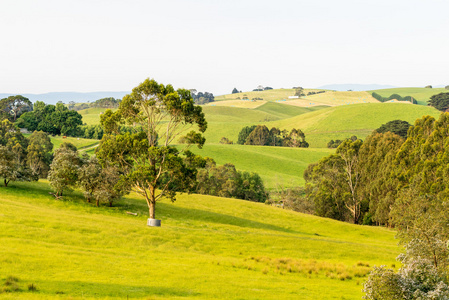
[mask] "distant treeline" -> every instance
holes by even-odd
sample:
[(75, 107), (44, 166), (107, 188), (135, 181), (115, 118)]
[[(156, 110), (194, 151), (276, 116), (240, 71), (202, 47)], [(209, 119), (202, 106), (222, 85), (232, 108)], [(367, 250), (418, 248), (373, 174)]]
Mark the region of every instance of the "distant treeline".
[(118, 108), (119, 105), (121, 101), (121, 99), (116, 99), (112, 97), (107, 97), (109, 98), (104, 98), (96, 100), (95, 102), (89, 103), (82, 103), (78, 105), (77, 106), (75, 102), (71, 101), (67, 106), (70, 110), (74, 110), (77, 111), (86, 109), (91, 108), (108, 108), (112, 109), (114, 108)]
[(374, 98), (381, 102), (384, 102), (395, 99), (399, 101), (405, 101), (410, 102), (413, 104), (417, 104), (417, 103), (416, 99), (410, 96), (407, 96), (403, 97), (398, 94), (392, 94), (391, 96), (387, 97), (383, 97), (380, 95), (374, 92), (372, 94), (373, 98)]
[(306, 148), (310, 145), (305, 141), (305, 134), (299, 129), (293, 128), (290, 132), (284, 129), (282, 131), (278, 128), (273, 127), (270, 131), (265, 125), (255, 125), (251, 126), (247, 126), (242, 129), (239, 134), (237, 143), (243, 145), (275, 146), (292, 147), (302, 147)]
[(196, 104), (204, 104), (215, 101), (214, 100), (214, 96), (212, 93), (206, 92), (196, 92), (196, 90), (191, 90), (191, 95), (193, 99)]

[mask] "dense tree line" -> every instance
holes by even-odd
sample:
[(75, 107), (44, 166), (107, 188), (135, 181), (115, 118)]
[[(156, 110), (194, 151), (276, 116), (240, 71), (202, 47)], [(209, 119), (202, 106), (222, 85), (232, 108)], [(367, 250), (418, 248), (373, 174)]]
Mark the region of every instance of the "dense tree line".
[(213, 93), (205, 92), (197, 92), (194, 90), (192, 91), (195, 91), (191, 93), (191, 95), (195, 103), (200, 105), (215, 101), (214, 100), (214, 96)]
[(282, 131), (278, 128), (273, 127), (270, 131), (265, 125), (255, 125), (251, 126), (246, 126), (239, 132), (237, 144), (248, 145), (273, 146), (294, 147), (303, 147), (307, 148), (309, 145), (305, 140), (305, 134), (299, 129), (293, 128), (290, 132), (284, 129)]
[(45, 133), (36, 131), (28, 139), (21, 134), (19, 129), (12, 123), (8, 120), (3, 120), (0, 124), (0, 177), (3, 178), (5, 187), (7, 186), (10, 181), (25, 181), (38, 180), (38, 178), (46, 178), (52, 158), (52, 153), (53, 145), (48, 137)]
[[(436, 193), (444, 190), (446, 159), (444, 146), (447, 138), (443, 133), (446, 129), (448, 114), (443, 114), (438, 122), (431, 117), (425, 117), (416, 121), (415, 125), (408, 129), (407, 140), (390, 131), (395, 131), (400, 134), (410, 125), (406, 122), (397, 120), (387, 123), (367, 137), (365, 142), (348, 140), (344, 141), (337, 149), (337, 153), (324, 158), (315, 164), (309, 165), (304, 174), (307, 184), (306, 189), (308, 198), (315, 203), (317, 215), (358, 223), (391, 225), (391, 209), (404, 189), (421, 182), (420, 187), (427, 186), (426, 193)], [(392, 128), (386, 132), (385, 128)]]
[(106, 163), (102, 163), (94, 156), (90, 157), (84, 152), (81, 156), (74, 144), (64, 143), (55, 151), (54, 158), (50, 166), (50, 170), (48, 173), (48, 179), (53, 190), (56, 198), (61, 197), (65, 191), (69, 191), (78, 186), (82, 191), (85, 198), (88, 202), (95, 200), (97, 208), (103, 201), (112, 207), (113, 202), (119, 199), (130, 190), (120, 183), (120, 173), (119, 169)]
[(207, 159), (204, 168), (198, 169), (197, 180), (197, 184), (195, 190), (196, 193), (223, 197), (234, 198), (258, 202), (264, 202), (268, 198), (268, 194), (265, 189), (262, 179), (257, 173), (251, 172), (246, 172), (238, 171), (233, 164), (226, 164), (218, 167), (212, 159)]
[(449, 154), (448, 146), (449, 140), (449, 113), (443, 113), (437, 121), (430, 115), (416, 121), (414, 126), (408, 131), (407, 140), (399, 147), (391, 152), (389, 162), (383, 164), (389, 167), (383, 180), (388, 191), (379, 194), (378, 201), (379, 205), (383, 206), (384, 214), (388, 216), (388, 221), (397, 229), (400, 240), (406, 251), (397, 258), (403, 266), (397, 272), (384, 266), (374, 268), (364, 286), (367, 299), (449, 299), (448, 269), (449, 265), (449, 252), (448, 248), (449, 232), (448, 196)]
[(372, 93), (372, 97), (376, 99), (381, 102), (384, 102), (395, 99), (396, 100), (401, 101), (405, 101), (410, 102), (413, 104), (417, 104), (417, 100), (411, 96), (407, 96), (403, 97), (398, 94), (393, 94), (388, 97), (383, 97), (380, 95), (374, 92)]
[(78, 111), (90, 108), (107, 108), (111, 109), (118, 108), (119, 104), (121, 101), (121, 99), (116, 99), (112, 97), (107, 97), (105, 98), (99, 99), (93, 102), (89, 103), (81, 103), (78, 105), (73, 101), (69, 102), (67, 106), (69, 110), (73, 110)]
[(64, 104), (58, 103), (55, 105), (47, 105), (43, 102), (37, 100), (32, 109), (34, 110), (23, 113), (17, 121), (18, 127), (25, 128), (29, 131), (32, 132), (36, 130), (55, 135), (61, 135), (77, 136), (78, 128), (82, 123), (82, 117), (78, 112), (69, 110)]

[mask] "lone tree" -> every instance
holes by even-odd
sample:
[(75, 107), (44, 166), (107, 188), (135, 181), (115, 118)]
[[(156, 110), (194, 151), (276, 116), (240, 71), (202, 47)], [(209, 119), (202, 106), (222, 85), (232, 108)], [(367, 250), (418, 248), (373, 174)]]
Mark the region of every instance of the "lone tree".
[[(192, 190), (195, 184), (196, 170), (193, 166), (187, 166), (184, 161), (182, 155), (189, 145), (196, 144), (201, 148), (205, 141), (202, 134), (208, 126), (201, 107), (195, 105), (189, 90), (181, 89), (176, 90), (170, 85), (159, 84), (153, 79), (146, 79), (129, 94), (124, 97), (116, 113), (105, 112), (109, 118), (102, 118), (102, 124), (107, 124), (111, 129), (111, 119), (118, 119), (131, 125), (140, 126), (143, 131), (133, 134), (129, 133), (123, 134), (111, 133), (104, 136), (96, 155), (99, 159), (119, 166), (122, 172), (120, 184), (126, 185), (145, 198), (148, 206), (150, 219), (155, 219), (155, 211), (156, 201), (164, 197), (175, 201), (176, 192)], [(171, 146), (180, 137), (186, 145), (181, 151)], [(200, 132), (192, 130), (195, 124)]]

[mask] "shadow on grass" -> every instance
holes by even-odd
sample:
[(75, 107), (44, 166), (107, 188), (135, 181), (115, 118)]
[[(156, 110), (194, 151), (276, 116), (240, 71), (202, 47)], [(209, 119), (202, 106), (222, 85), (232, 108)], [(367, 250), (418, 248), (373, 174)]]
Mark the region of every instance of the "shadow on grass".
[[(174, 204), (159, 202), (157, 205), (158, 216), (167, 216), (178, 221), (191, 221), (229, 225), (246, 228), (268, 230), (280, 232), (307, 235), (314, 235), (309, 233), (300, 232), (282, 227), (277, 225), (251, 220), (222, 213), (213, 212), (199, 209), (192, 208), (178, 207)], [(48, 193), (52, 190), (47, 183), (39, 182), (13, 182), (7, 188), (1, 187), (0, 192), (6, 191), (7, 194), (14, 195), (38, 198), (55, 199)], [(129, 210), (138, 211), (140, 216), (145, 216), (148, 211), (145, 202), (130, 198), (114, 203), (114, 209), (121, 214)], [(77, 205), (89, 206), (94, 208), (94, 203), (86, 203), (80, 191), (65, 192), (62, 201), (69, 201)], [(98, 210), (107, 209), (110, 207), (101, 206)]]
[[(153, 296), (161, 296), (167, 299), (171, 297), (187, 297), (198, 296), (201, 294), (190, 290), (173, 287), (149, 286), (138, 286), (121, 284), (105, 283), (93, 283), (78, 281), (45, 281), (47, 282), (42, 282), (43, 288), (39, 289), (39, 282), (37, 285), (39, 294), (54, 295), (58, 294), (71, 297), (116, 297), (121, 299), (146, 297)], [(47, 290), (45, 286), (53, 287), (51, 290)]]
[(308, 235), (308, 233), (299, 232), (279, 226), (267, 223), (260, 222), (216, 212), (206, 211), (193, 208), (182, 208), (166, 203), (158, 203), (159, 214), (169, 215), (170, 217), (179, 221), (195, 221), (206, 222), (225, 225), (229, 225), (247, 228), (269, 230), (287, 233), (304, 234)]

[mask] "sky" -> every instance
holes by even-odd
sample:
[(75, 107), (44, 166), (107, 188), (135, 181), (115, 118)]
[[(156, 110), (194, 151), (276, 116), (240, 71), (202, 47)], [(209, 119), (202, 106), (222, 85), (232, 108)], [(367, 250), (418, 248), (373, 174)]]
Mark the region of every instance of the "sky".
[(129, 91), (148, 77), (164, 84), (171, 84), (175, 87), (211, 92), (217, 95), (230, 93), (234, 87), (245, 92), (261, 85), (276, 88), (289, 88), (296, 86), (311, 88), (329, 84), (384, 84), (398, 86), (418, 86), (448, 84), (449, 56), (448, 19), (449, 0), (276, 0), (193, 0), (189, 1), (173, 0), (0, 0), (0, 93), (23, 93), (117, 91)]

